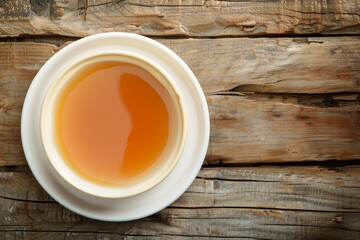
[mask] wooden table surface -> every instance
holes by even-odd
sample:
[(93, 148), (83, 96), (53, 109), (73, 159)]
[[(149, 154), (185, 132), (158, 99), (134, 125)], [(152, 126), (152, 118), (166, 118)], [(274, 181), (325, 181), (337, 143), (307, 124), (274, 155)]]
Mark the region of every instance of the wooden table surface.
[[(360, 239), (360, 0), (238, 0), (151, 0), (0, 0), (0, 239), (84, 239), (153, 238), (162, 239), (175, 238), (300, 239)], [(54, 201), (38, 184), (28, 166), (22, 150), (20, 132), (20, 120), (23, 101), (28, 88), (39, 69), (51, 56), (67, 43), (92, 34), (110, 31), (130, 32), (148, 36), (166, 45), (183, 58), (196, 75), (206, 95), (211, 117), (211, 136), (208, 150), (202, 169), (189, 189), (168, 208), (149, 217), (135, 221), (119, 223), (92, 220), (73, 213)]]

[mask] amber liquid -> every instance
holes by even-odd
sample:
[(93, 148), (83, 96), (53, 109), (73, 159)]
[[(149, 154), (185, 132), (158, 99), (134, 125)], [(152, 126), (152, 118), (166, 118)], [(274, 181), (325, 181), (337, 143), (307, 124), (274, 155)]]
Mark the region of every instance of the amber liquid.
[(140, 67), (126, 63), (118, 62), (100, 62), (81, 70), (62, 91), (57, 102), (55, 119), (54, 124), (57, 144), (60, 148), (61, 155), (74, 170), (89, 180), (108, 185), (120, 185), (125, 184), (149, 170), (154, 164), (166, 145), (169, 135), (169, 112), (164, 97), (167, 92), (152, 75)]

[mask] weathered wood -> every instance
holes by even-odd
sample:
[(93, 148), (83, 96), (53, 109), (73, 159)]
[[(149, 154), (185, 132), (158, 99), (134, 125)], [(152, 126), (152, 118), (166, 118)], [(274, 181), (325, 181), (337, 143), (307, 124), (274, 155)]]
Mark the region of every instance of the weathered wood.
[[(299, 212), (283, 210), (227, 208), (223, 209), (215, 208), (211, 209), (167, 209), (151, 217), (141, 220), (124, 223), (104, 223), (85, 219), (74, 221), (51, 220), (46, 222), (46, 216), (41, 223), (29, 220), (27, 225), (20, 223), (0, 225), (0, 237), (5, 236), (12, 240), (15, 235), (17, 240), (28, 239), (94, 239), (135, 238), (157, 239), (182, 238), (207, 238), (262, 239), (335, 239), (353, 240), (360, 238), (359, 225), (360, 214), (343, 214), (328, 212)], [(33, 213), (47, 210), (47, 206), (42, 207), (37, 204), (29, 203), (27, 212)], [(60, 214), (70, 214), (64, 208)], [(44, 217), (39, 214), (34, 219)]]
[[(176, 52), (190, 65), (207, 95), (211, 116), (211, 139), (207, 159), (207, 163), (237, 163), (250, 162), (327, 160), (331, 159), (346, 160), (360, 158), (360, 101), (360, 52), (359, 37), (340, 37), (331, 39), (325, 38), (277, 39), (239, 39), (159, 40)], [(20, 140), (20, 117), (22, 105), (28, 86), (39, 69), (60, 47), (49, 44), (22, 42), (10, 43), (0, 43), (0, 105), (0, 152), (0, 166), (25, 165)]]
[[(31, 8), (30, 1), (28, 0), (11, 0), (9, 1), (1, 1), (0, 4), (0, 21), (1, 25), (7, 23), (3, 23), (3, 22), (8, 21), (18, 20), (20, 21), (25, 20), (29, 20), (29, 17)], [(0, 30), (1, 32), (5, 30)]]
[[(131, 236), (136, 237), (167, 237), (171, 236), (188, 237), (221, 237), (271, 239), (288, 238), (307, 239), (311, 238), (332, 239), (355, 239), (360, 237), (360, 166), (355, 166), (330, 169), (315, 167), (272, 167), (226, 168), (204, 168), (195, 181), (185, 194), (168, 208), (159, 213), (144, 219), (123, 223), (99, 222), (82, 217), (65, 209), (48, 197), (30, 173), (0, 172), (0, 222), (0, 236), (17, 236), (17, 240), (31, 237), (44, 239), (50, 235), (59, 238), (81, 236), (90, 238), (99, 237)], [(53, 235), (56, 231), (57, 236)]]
[[(224, 208), (234, 207), (251, 208), (260, 208), (313, 211), (333, 211), (353, 213), (360, 213), (360, 166), (339, 167), (329, 169), (321, 167), (264, 167), (203, 168), (194, 182), (184, 195), (171, 206), (182, 208), (209, 208), (213, 207)], [(55, 203), (38, 184), (30, 172), (0, 172), (0, 198), (17, 202), (27, 201), (48, 204)], [(8, 211), (4, 203), (3, 211)]]
[[(201, 39), (155, 39), (169, 47), (184, 59), (194, 72), (201, 84), (205, 93), (212, 93), (224, 91), (259, 92), (276, 93), (297, 93), (312, 94), (323, 93), (360, 92), (360, 37), (339, 37), (333, 38), (315, 37), (303, 38), (249, 38)], [(45, 38), (18, 38), (22, 41), (30, 41), (38, 43), (48, 43), (58, 46), (75, 38), (61, 37)], [(29, 45), (23, 46), (19, 43), (15, 43), (14, 50), (21, 52), (23, 48), (33, 46)], [(31, 52), (25, 55), (31, 62), (34, 57)], [(48, 48), (42, 51), (54, 52), (58, 49), (54, 45), (54, 49)], [(7, 45), (0, 45), (0, 50), (6, 52)], [(40, 53), (49, 56), (50, 54)]]
[(114, 0), (54, 0), (50, 1), (42, 0), (38, 1), (26, 0), (9, 0), (0, 2), (0, 36), (18, 36), (22, 34), (48, 35), (52, 34), (70, 36), (84, 36), (106, 31), (119, 31), (132, 32), (152, 36), (235, 36), (281, 34), (308, 34), (312, 33), (331, 34), (358, 34), (360, 30), (360, 4), (357, 0), (313, 1), (282, 0), (277, 1), (269, 0), (260, 2), (256, 0), (242, 1), (228, 1), (214, 0), (210, 1), (198, 0), (181, 1), (175, 0), (164, 1)]
[[(360, 107), (360, 36), (360, 17), (360, 2), (356, 0), (313, 1), (309, 0), (185, 0), (157, 0), (153, 1), (121, 0), (0, 0), (0, 81), (0, 239), (167, 239), (171, 238), (182, 239), (360, 239)], [(20, 119), (22, 104), (28, 87), (38, 70), (65, 42), (96, 33), (122, 30), (155, 37), (181, 56), (193, 70), (204, 90), (208, 101), (211, 117), (211, 140), (204, 167), (188, 190), (168, 208), (152, 216), (135, 221), (121, 223), (101, 222), (79, 216), (56, 203), (38, 184), (29, 170), (23, 155), (20, 139)], [(305, 161), (322, 161), (331, 159), (355, 161), (327, 161), (315, 166), (300, 166)], [(242, 38), (222, 38), (227, 36), (242, 36)], [(314, 33), (329, 36), (315, 37)], [(265, 165), (255, 163), (273, 162)], [(174, 39), (180, 35), (185, 39)], [(282, 163), (275, 167), (270, 164)]]
[(20, 131), (20, 121), (22, 106), (27, 90), (33, 78), (41, 67), (54, 53), (54, 46), (45, 44), (19, 43), (0, 43), (0, 143), (0, 166), (9, 165), (18, 165), (21, 161), (24, 165), (24, 155), (22, 149)]
[(351, 37), (321, 38), (313, 37), (311, 38), (265, 38), (255, 39), (249, 38), (203, 39), (199, 40), (193, 39), (182, 40), (178, 39), (166, 40), (157, 40), (168, 46), (181, 56), (194, 72), (206, 93), (214, 93), (222, 91), (282, 93), (302, 93), (306, 94), (352, 92), (360, 92), (360, 37)]
[[(224, 163), (257, 162), (309, 161), (316, 161), (336, 159), (341, 160), (360, 159), (360, 102), (356, 101), (356, 105), (348, 107), (323, 107), (303, 105), (300, 98), (279, 95), (260, 98), (249, 96), (240, 96), (214, 95), (207, 98), (211, 116), (211, 138), (206, 161), (211, 164)], [(321, 103), (322, 99), (317, 99)]]

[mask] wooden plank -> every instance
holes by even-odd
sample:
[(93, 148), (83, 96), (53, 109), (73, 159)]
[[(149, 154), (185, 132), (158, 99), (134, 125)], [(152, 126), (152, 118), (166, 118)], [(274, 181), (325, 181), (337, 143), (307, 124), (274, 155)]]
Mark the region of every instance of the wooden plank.
[(206, 160), (208, 164), (229, 163), (240, 163), (300, 161), (318, 161), (335, 159), (342, 160), (360, 159), (360, 102), (356, 100), (356, 105), (347, 107), (323, 107), (303, 105), (300, 98), (280, 95), (263, 97), (259, 98), (250, 96), (238, 96), (216, 95), (207, 97), (211, 118), (211, 139)]
[[(185, 62), (189, 65), (199, 80), (205, 93), (213, 93), (225, 91), (250, 92), (318, 94), (325, 93), (360, 92), (360, 36), (342, 37), (326, 38), (322, 37), (300, 38), (254, 38), (196, 39), (155, 39), (170, 48), (183, 58)], [(25, 39), (26, 41), (50, 43), (59, 46), (75, 38), (57, 38), (35, 38)], [(46, 48), (48, 57), (59, 48)], [(14, 43), (14, 48), (22, 51), (21, 43)], [(1, 51), (6, 51), (7, 45), (1, 45)], [(26, 57), (30, 59), (35, 57), (29, 52)]]
[(20, 131), (20, 122), (22, 106), (27, 90), (33, 78), (41, 67), (54, 53), (54, 47), (56, 46), (45, 44), (19, 43), (0, 43), (0, 143), (0, 166), (7, 165), (12, 165), (25, 164), (24, 159), (24, 155), (22, 149)]
[(310, 94), (352, 92), (360, 92), (360, 37), (347, 37), (321, 38), (314, 37), (310, 38), (254, 38), (196, 39), (185, 39), (157, 40), (168, 46), (184, 59), (194, 72), (206, 93), (214, 93), (224, 91), (247, 92), (286, 93), (299, 93)]
[(288, 238), (307, 239), (311, 238), (340, 239), (355, 239), (360, 237), (360, 166), (350, 166), (330, 169), (315, 167), (255, 167), (233, 168), (203, 168), (198, 177), (185, 194), (168, 208), (152, 216), (140, 220), (122, 223), (102, 222), (84, 218), (63, 208), (48, 197), (29, 172), (0, 172), (0, 215), (2, 219), (0, 226), (0, 236), (16, 236), (18, 240), (32, 237), (43, 239), (49, 236), (53, 236), (57, 239), (67, 237), (71, 239), (77, 236), (92, 238), (101, 236), (110, 238), (127, 236), (140, 237), (201, 237), (273, 239)]
[[(335, 211), (347, 213), (360, 213), (360, 166), (326, 168), (320, 167), (277, 167), (264, 166), (260, 167), (247, 167), (225, 168), (221, 167), (211, 168), (204, 167), (200, 172), (197, 178), (188, 190), (179, 200), (172, 204), (173, 207), (184, 208), (257, 208), (315, 211)], [(55, 203), (38, 184), (30, 172), (0, 172), (0, 197), (15, 203), (24, 201), (51, 204)]]
[[(0, 226), (0, 237), (4, 235), (8, 239), (39, 239), (93, 239), (142, 238), (168, 239), (173, 237), (177, 238), (206, 239), (210, 238), (257, 239), (277, 239), (347, 239), (351, 240), (359, 239), (360, 235), (358, 226), (360, 214), (317, 213), (313, 212), (300, 213), (292, 211), (280, 210), (239, 209), (233, 208), (231, 209), (167, 209), (151, 217), (141, 220), (124, 223), (116, 223), (93, 221), (85, 219), (81, 221), (67, 221), (51, 220), (46, 222), (46, 216), (41, 223), (29, 220), (27, 224), (18, 223), (11, 226), (10, 224)], [(27, 210), (31, 213), (36, 206), (43, 211), (47, 210), (30, 203)], [(62, 214), (69, 214), (65, 208)], [(42, 217), (39, 213), (38, 217)]]
[(118, 31), (131, 32), (151, 36), (190, 36), (194, 37), (223, 36), (239, 36), (293, 34), (310, 34), (314, 33), (329, 34), (358, 34), (360, 30), (360, 3), (356, 0), (329, 1), (293, 0), (283, 0), (279, 1), (267, 0), (260, 2), (256, 0), (238, 1), (231, 1), (213, 0), (209, 1), (199, 0), (180, 1), (174, 0), (163, 1), (115, 0), (53, 0), (49, 1), (43, 0), (38, 1), (24, 0), (7, 0), (0, 5), (0, 36), (18, 36), (22, 34), (45, 35), (52, 34), (70, 36), (85, 36), (101, 32)]
[[(303, 161), (315, 160), (319, 161), (335, 159), (341, 160), (360, 159), (360, 134), (358, 130), (360, 126), (359, 108), (360, 76), (360, 56), (359, 37), (341, 37), (330, 39), (326, 38), (278, 39), (267, 40), (260, 39), (160, 40), (175, 51), (190, 65), (206, 93), (211, 115), (211, 139), (207, 159), (208, 164), (225, 163)], [(0, 166), (26, 165), (20, 142), (20, 119), (22, 104), (29, 85), (39, 69), (60, 47), (51, 44), (24, 42), (10, 43), (0, 43), (0, 141), (5, 144), (0, 144)]]

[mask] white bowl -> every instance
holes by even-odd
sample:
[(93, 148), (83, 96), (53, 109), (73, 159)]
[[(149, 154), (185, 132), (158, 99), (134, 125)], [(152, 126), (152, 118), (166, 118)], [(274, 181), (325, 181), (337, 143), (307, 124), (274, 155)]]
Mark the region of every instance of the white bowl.
[[(167, 177), (174, 168), (179, 160), (183, 151), (186, 138), (186, 122), (185, 111), (182, 97), (175, 83), (162, 67), (157, 64), (150, 59), (134, 53), (130, 51), (121, 51), (115, 50), (111, 51), (105, 50), (104, 51), (94, 48), (86, 51), (83, 56), (76, 58), (71, 58), (66, 62), (66, 66), (58, 74), (53, 77), (51, 86), (47, 91), (43, 104), (41, 113), (40, 128), (43, 146), (50, 162), (53, 167), (64, 180), (76, 188), (91, 195), (107, 198), (122, 198), (131, 196), (142, 193), (154, 187)], [(169, 137), (166, 146), (157, 160), (150, 170), (130, 182), (120, 185), (107, 185), (88, 179), (71, 167), (68, 162), (61, 153), (58, 146), (55, 134), (55, 119), (56, 107), (59, 96), (63, 90), (78, 72), (90, 65), (105, 61), (120, 62), (124, 62), (138, 66), (151, 74), (164, 88), (168, 94), (163, 96), (163, 100), (167, 103), (169, 114)], [(69, 51), (69, 48), (81, 47), (82, 43), (86, 42), (86, 38), (69, 45), (60, 51)], [(143, 37), (142, 40), (146, 42), (150, 42), (154, 40)]]

